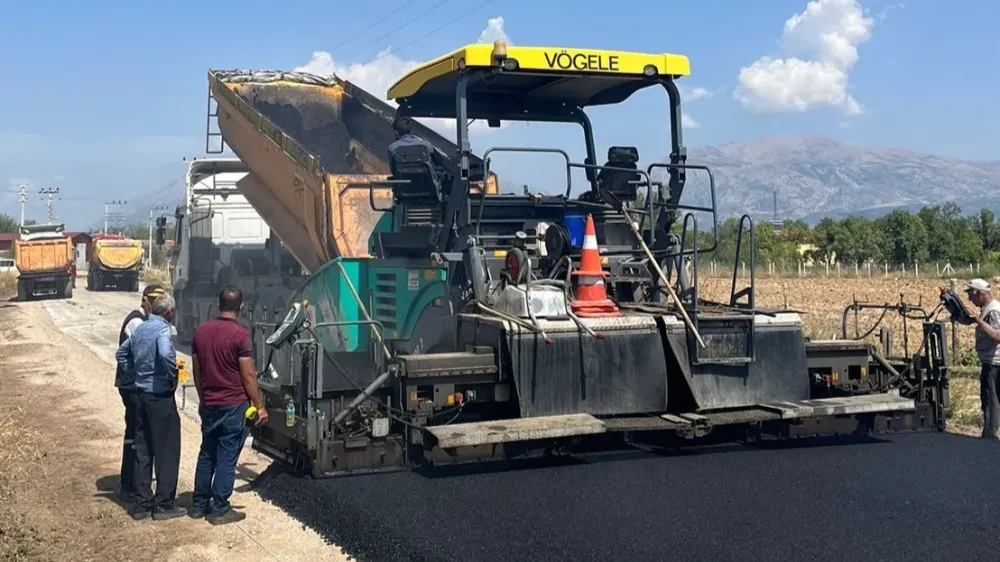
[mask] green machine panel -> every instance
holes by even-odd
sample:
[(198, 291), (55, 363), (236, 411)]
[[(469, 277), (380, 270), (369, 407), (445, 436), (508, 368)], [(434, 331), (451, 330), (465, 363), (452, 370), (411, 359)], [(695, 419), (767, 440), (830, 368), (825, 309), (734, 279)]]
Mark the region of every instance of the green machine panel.
[(441, 303), (445, 293), (446, 269), (429, 267), (415, 267), (412, 263), (403, 265), (373, 264), (369, 267), (368, 285), (371, 291), (371, 307), (373, 318), (383, 324), (386, 340), (408, 340), (421, 314), (428, 306)]
[[(345, 352), (362, 351), (368, 349), (371, 337), (370, 328), (367, 324), (356, 324), (366, 319), (358, 302), (351, 290), (352, 286), (363, 301), (369, 293), (368, 274), (370, 258), (347, 259), (339, 258), (322, 267), (313, 274), (304, 285), (299, 298), (309, 301), (317, 338), (326, 350), (334, 352)], [(352, 325), (321, 327), (326, 322), (352, 322), (357, 323)]]

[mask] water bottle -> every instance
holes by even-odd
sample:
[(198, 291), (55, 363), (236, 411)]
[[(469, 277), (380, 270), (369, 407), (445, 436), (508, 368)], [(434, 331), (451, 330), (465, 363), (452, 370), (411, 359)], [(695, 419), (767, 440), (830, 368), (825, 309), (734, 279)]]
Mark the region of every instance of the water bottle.
[(296, 422), (296, 410), (294, 401), (291, 399), (289, 399), (286, 408), (286, 427), (290, 428), (295, 426)]

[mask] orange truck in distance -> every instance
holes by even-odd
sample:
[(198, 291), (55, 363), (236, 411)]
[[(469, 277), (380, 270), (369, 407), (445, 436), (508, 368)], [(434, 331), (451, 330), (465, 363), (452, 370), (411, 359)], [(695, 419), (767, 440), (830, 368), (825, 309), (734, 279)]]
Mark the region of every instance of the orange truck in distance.
[(74, 281), (71, 271), (74, 264), (75, 250), (71, 239), (64, 234), (64, 224), (45, 224), (20, 227), (20, 237), (15, 241), (14, 248), (15, 262), (19, 275), (17, 282), (17, 300), (22, 302), (34, 298), (45, 297), (72, 298)]
[(94, 234), (91, 249), (91, 255), (88, 268), (87, 289), (93, 291), (99, 291), (111, 288), (122, 291), (138, 292), (139, 288), (139, 270), (142, 263), (144, 252), (141, 241), (126, 238), (119, 235)]

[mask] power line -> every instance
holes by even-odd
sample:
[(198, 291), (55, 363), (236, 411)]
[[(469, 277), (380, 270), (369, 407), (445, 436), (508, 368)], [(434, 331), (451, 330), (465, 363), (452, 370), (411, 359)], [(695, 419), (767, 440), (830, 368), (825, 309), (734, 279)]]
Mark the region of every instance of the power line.
[(366, 44), (360, 48), (343, 55), (341, 58), (347, 58), (356, 53), (360, 52), (377, 43), (403, 29), (415, 23), (450, 1), (451, 0), (442, 0), (426, 10), (420, 15), (393, 29), (381, 36)]
[(27, 201), (27, 185), (22, 184), (18, 186), (18, 193), (20, 205), (20, 225), (24, 226), (25, 216), (25, 205)]
[(349, 43), (384, 21), (403, 10), (418, 0), (408, 0), (393, 11), (391, 11), (371, 24), (347, 39), (333, 46), (330, 50), (332, 52), (341, 47)]
[(112, 214), (109, 208), (111, 205), (122, 206), (126, 205), (128, 201), (120, 200), (105, 202), (104, 233), (107, 235), (109, 219), (111, 219), (116, 223), (122, 219), (123, 215), (119, 213)]
[(53, 205), (53, 199), (59, 192), (59, 187), (53, 188), (44, 188), (39, 190), (39, 192), (46, 201), (46, 206), (47, 224), (54, 224)]
[(413, 40), (374, 58), (364, 64), (370, 64), (397, 52), (412, 46), (421, 41), (439, 32), (465, 18), (484, 7), (494, 2), (496, 0), (486, 0), (475, 7), (470, 9), (453, 19), (425, 34)]

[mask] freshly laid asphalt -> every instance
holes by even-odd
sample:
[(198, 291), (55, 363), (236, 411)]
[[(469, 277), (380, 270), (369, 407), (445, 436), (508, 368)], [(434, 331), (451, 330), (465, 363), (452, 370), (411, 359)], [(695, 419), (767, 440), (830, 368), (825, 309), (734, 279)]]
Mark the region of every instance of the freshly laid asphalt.
[(554, 463), (531, 462), (429, 473), (406, 472), (317, 480), (305, 479), (275, 471), (258, 480), (258, 492), (360, 560), (422, 561), (741, 560), (1000, 560), (1000, 444), (949, 434), (902, 434), (867, 442), (830, 442), (762, 447), (735, 446), (661, 455), (638, 453), (611, 454)]

